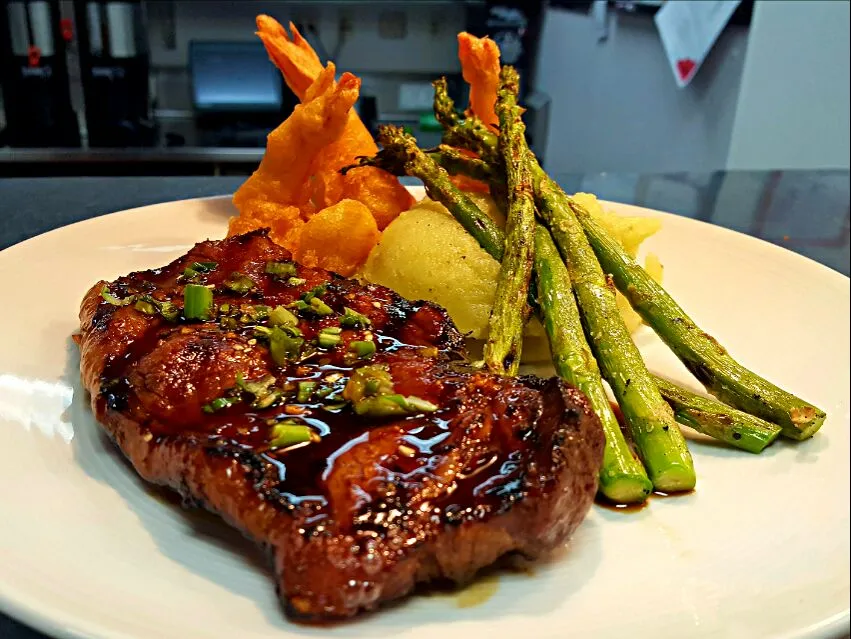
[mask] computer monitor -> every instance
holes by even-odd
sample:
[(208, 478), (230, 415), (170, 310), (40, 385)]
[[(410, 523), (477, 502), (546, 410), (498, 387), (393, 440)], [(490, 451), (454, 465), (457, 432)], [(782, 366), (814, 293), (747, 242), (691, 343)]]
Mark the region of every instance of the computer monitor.
[(192, 99), (194, 107), (200, 113), (240, 112), (249, 113), (280, 112), (282, 108), (282, 82), (280, 73), (270, 61), (261, 42), (214, 42), (192, 41), (189, 45), (189, 67), (192, 89)]

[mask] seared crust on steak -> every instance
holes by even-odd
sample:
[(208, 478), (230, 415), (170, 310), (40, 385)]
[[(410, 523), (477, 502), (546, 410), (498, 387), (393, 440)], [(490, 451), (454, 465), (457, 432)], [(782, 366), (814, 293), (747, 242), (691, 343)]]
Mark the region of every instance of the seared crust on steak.
[[(409, 593), (416, 584), (444, 577), (461, 583), (509, 551), (535, 557), (565, 541), (584, 517), (594, 497), (603, 448), (602, 428), (582, 395), (557, 379), (505, 378), (474, 370), (466, 363), (461, 336), (442, 309), (425, 302), (408, 302), (389, 290), (298, 266), (295, 280), (266, 274), (266, 263), (291, 259), (261, 231), (220, 241), (203, 242), (168, 266), (96, 284), (84, 298), (80, 314), (81, 373), (95, 416), (144, 479), (170, 487), (219, 515), (271, 551), (279, 592), (289, 614), (310, 619), (350, 616)], [(259, 333), (256, 307), (288, 306), (321, 285), (321, 298), (335, 313), (316, 317), (305, 311), (297, 326), (309, 345), (323, 327), (338, 327), (345, 306), (369, 318), (371, 326), (344, 327), (339, 344), (303, 354), (304, 360), (278, 367)], [(357, 414), (340, 396), (354, 369), (378, 365), (392, 376), (393, 392), (435, 404), (437, 410), (380, 418)], [(193, 275), (194, 281), (212, 287), (221, 317), (209, 321), (167, 320), (148, 306), (117, 301), (145, 299), (183, 306), (184, 270), (196, 262), (217, 263), (213, 271)], [(241, 380), (256, 380), (271, 375), (284, 391), (306, 380), (325, 390), (325, 396), (299, 400), (291, 393), (267, 408), (251, 408), (252, 395), (234, 390)], [(309, 425), (317, 436), (312, 443), (276, 449), (270, 443), (272, 425), (283, 421)], [(358, 359), (349, 346), (355, 341), (375, 341), (376, 353), (367, 359)], [(226, 287), (237, 272), (254, 283), (250, 291), (238, 293)], [(210, 403), (227, 395), (237, 403), (217, 410)], [(111, 302), (101, 294), (106, 285)]]

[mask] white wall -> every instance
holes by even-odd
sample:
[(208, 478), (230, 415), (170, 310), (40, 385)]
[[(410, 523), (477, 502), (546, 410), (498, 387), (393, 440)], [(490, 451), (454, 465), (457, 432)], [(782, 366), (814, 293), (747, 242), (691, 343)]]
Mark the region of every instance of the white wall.
[(729, 152), (728, 166), (732, 169), (796, 169), (849, 168), (849, 3), (844, 1), (762, 1), (756, 2)]
[(608, 40), (598, 43), (594, 20), (586, 14), (554, 9), (547, 12), (542, 38), (537, 79), (538, 88), (552, 96), (546, 163), (550, 173), (610, 171), (615, 172), (640, 172), (711, 171), (723, 169), (726, 164), (747, 39), (747, 29), (731, 26), (726, 29), (690, 86), (682, 90), (677, 88), (653, 20), (647, 16), (612, 15)]

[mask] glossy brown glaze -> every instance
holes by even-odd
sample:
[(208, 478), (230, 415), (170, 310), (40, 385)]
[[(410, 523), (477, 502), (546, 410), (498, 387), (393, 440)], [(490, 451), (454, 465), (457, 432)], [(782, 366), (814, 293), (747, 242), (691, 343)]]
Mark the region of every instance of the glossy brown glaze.
[[(301, 317), (298, 327), (309, 344), (322, 328), (338, 327), (344, 306), (368, 317), (372, 326), (342, 329), (338, 346), (311, 349), (300, 362), (277, 366), (252, 321), (222, 327), (217, 321), (170, 321), (103, 300), (101, 281), (85, 297), (81, 311), (82, 375), (96, 415), (145, 479), (177, 488), (187, 499), (208, 507), (272, 550), (280, 592), (291, 614), (311, 618), (349, 616), (408, 593), (417, 582), (443, 577), (463, 582), (507, 552), (516, 551), (534, 557), (563, 541), (586, 514), (595, 493), (603, 441), (600, 425), (580, 394), (556, 380), (504, 378), (469, 369), (460, 335), (443, 310), (428, 303), (411, 303), (382, 287), (361, 284), (322, 271), (298, 267), (296, 284), (265, 274), (266, 262), (289, 260), (287, 252), (258, 232), (218, 242), (204, 242), (165, 268), (125, 276), (107, 286), (117, 299), (144, 293), (183, 307), (184, 269), (194, 262), (216, 262), (216, 270), (196, 276), (195, 282), (212, 286), (217, 307), (288, 306), (319, 285), (326, 285), (320, 298), (335, 312), (325, 317)], [(377, 364), (389, 371), (396, 393), (432, 402), (438, 410), (393, 418), (360, 417), (340, 397), (354, 369)], [(303, 381), (315, 382), (326, 394), (299, 401), (292, 396), (267, 409), (252, 409), (248, 398), (209, 414), (204, 407), (235, 389), (238, 376), (251, 381), (271, 375), (281, 387), (291, 388)], [(271, 425), (282, 420), (310, 426), (319, 440), (283, 449), (271, 447)], [(368, 359), (354, 359), (348, 345), (354, 341), (374, 340), (377, 352)], [(224, 285), (238, 272), (255, 282), (251, 291), (237, 295)]]

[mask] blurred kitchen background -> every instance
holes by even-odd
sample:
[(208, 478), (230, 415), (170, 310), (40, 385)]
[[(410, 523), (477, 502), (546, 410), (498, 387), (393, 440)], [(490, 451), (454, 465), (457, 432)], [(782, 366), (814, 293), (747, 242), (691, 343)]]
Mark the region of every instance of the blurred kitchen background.
[[(284, 23), (293, 21), (322, 57), (364, 78), (358, 110), (370, 127), (389, 121), (407, 125), (425, 146), (438, 142), (440, 132), (431, 114), (431, 79), (446, 74), (459, 102), (467, 100), (457, 57), (456, 33), (462, 30), (493, 37), (501, 46), (504, 61), (517, 65), (522, 72), (530, 141), (549, 171), (569, 183), (572, 175), (605, 174), (704, 173), (735, 169), (849, 169), (849, 3), (844, 1), (741, 1), (689, 86), (677, 87), (653, 18), (663, 2), (503, 2), (496, 0), (323, 1), (105, 0), (0, 0), (0, 46), (2, 50), (0, 113), (0, 176), (97, 175), (239, 175), (251, 172), (261, 157), (265, 135), (289, 113), (296, 102), (253, 33), (255, 14), (266, 13)], [(682, 197), (693, 201), (711, 186), (682, 177)]]

